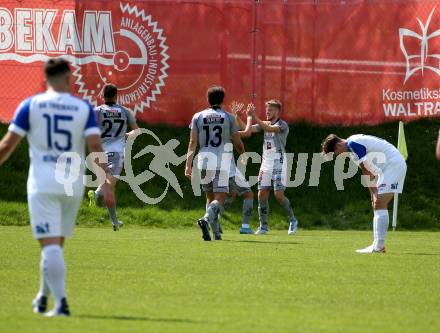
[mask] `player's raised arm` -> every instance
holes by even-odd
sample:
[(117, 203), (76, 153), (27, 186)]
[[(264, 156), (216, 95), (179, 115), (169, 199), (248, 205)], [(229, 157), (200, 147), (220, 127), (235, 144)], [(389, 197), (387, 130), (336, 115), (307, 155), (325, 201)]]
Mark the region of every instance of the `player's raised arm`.
[(233, 101), (230, 108), (231, 108), (231, 112), (234, 117), (235, 121), (237, 125), (241, 131), (245, 130), (246, 124), (242, 121), (240, 117), (244, 105), (243, 103), (239, 103), (235, 101)]
[(246, 115), (247, 113), (247, 122), (244, 130), (240, 132), (241, 136), (244, 137), (250, 137), (252, 133), (254, 133), (259, 132), (260, 128), (258, 125), (253, 125), (253, 117), (255, 113), (255, 106), (252, 102), (247, 105)]
[(241, 139), (240, 133), (238, 131), (232, 134), (232, 141), (234, 145), (235, 148), (240, 155), (246, 152), (245, 151), (244, 145)]
[(255, 129), (254, 131), (253, 127), (256, 125), (252, 125), (253, 121), (253, 118), (251, 117), (247, 117), (247, 122), (244, 130), (239, 132), (241, 136), (242, 137), (246, 138), (251, 136), (252, 132), (256, 132), (257, 130)]
[(254, 113), (253, 118), (258, 126), (264, 131), (267, 132), (272, 132), (277, 133), (281, 132), (281, 128), (277, 125), (273, 125), (266, 121), (263, 121), (260, 119)]

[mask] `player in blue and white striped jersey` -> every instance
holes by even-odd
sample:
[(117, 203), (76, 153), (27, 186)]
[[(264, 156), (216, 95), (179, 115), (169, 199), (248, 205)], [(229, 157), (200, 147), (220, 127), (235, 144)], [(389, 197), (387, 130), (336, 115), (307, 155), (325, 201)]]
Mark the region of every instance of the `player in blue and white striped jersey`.
[(372, 205), (374, 211), (373, 228), (374, 239), (373, 244), (363, 249), (357, 250), (358, 253), (372, 253), (374, 252), (385, 253), (385, 240), (389, 223), (388, 205), (395, 193), (402, 193), (407, 169), (405, 160), (397, 148), (388, 142), (380, 138), (374, 136), (361, 134), (353, 135), (345, 139), (340, 138), (334, 134), (330, 134), (322, 143), (322, 150), (325, 154), (333, 152), (335, 156), (345, 153), (349, 153), (350, 159), (360, 167), (364, 175), (369, 176), (371, 183), (369, 187)]
[[(41, 274), (40, 289), (33, 303), (34, 313), (44, 313), (47, 308), (48, 298), (51, 292), (55, 299), (55, 308), (45, 316), (66, 316), (70, 315), (66, 297), (64, 256), (63, 251), (64, 239), (71, 236), (84, 191), (83, 179), (85, 150), (86, 143), (90, 152), (102, 152), (99, 127), (97, 125), (92, 107), (89, 103), (70, 95), (70, 67), (66, 60), (59, 58), (49, 60), (45, 65), (45, 71), (48, 88), (47, 92), (28, 98), (18, 107), (8, 132), (0, 142), (0, 164), (4, 163), (12, 153), (23, 137), (27, 136), (27, 140), (29, 144), (30, 164), (27, 186), (28, 201), (32, 231), (41, 246), (41, 255), (40, 270)], [(56, 165), (64, 159), (64, 165), (70, 164), (70, 169), (77, 169), (78, 177), (72, 184), (70, 193), (66, 193), (65, 184), (59, 182), (60, 176)], [(106, 205), (114, 204), (114, 196), (107, 181), (102, 187)], [(77, 164), (72, 161), (76, 157)], [(106, 170), (105, 164), (100, 166)]]

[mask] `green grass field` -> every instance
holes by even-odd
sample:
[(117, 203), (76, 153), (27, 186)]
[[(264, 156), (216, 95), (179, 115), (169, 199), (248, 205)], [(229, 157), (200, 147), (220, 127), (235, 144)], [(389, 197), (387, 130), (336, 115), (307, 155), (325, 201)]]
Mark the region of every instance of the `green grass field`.
[(68, 241), (65, 253), (68, 271), (68, 294), (73, 317), (46, 319), (32, 313), (30, 303), (38, 288), (39, 272), (39, 248), (32, 238), (29, 227), (11, 226), (0, 226), (0, 332), (45, 332), (266, 332), (440, 332), (440, 319), (437, 312), (440, 307), (440, 234), (421, 232), (390, 232), (387, 255), (357, 255), (354, 250), (369, 244), (372, 233), (361, 231), (300, 231), (295, 237), (288, 237), (285, 232), (276, 231), (266, 236), (239, 236), (236, 230), (226, 230), (222, 242), (202, 242), (197, 228), (161, 229), (138, 227), (126, 227), (116, 234), (107, 227), (78, 227), (72, 240)]

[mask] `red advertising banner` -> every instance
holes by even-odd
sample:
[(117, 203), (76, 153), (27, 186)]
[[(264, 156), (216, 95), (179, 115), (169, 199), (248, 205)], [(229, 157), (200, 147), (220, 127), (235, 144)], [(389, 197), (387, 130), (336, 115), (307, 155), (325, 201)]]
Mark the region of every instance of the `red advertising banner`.
[(290, 122), (302, 120), (319, 124), (375, 124), (398, 119), (413, 120), (425, 117), (437, 117), (440, 113), (440, 8), (440, 1), (380, 0), (375, 1), (295, 0), (229, 1), (225, 0), (185, 1), (176, 0), (114, 1), (94, 0), (88, 1), (2, 0), (0, 7), (0, 121), (9, 122), (20, 100), (45, 89), (42, 67), (43, 62), (51, 57), (66, 56), (72, 63), (73, 74), (72, 83), (75, 94), (95, 104), (102, 103), (102, 88), (107, 83), (115, 83), (120, 89), (119, 102), (134, 111), (138, 119), (145, 122), (175, 125), (187, 125), (193, 114), (206, 106), (205, 91), (212, 83), (225, 86), (228, 103), (235, 99), (243, 102), (254, 101), (262, 114), (265, 99), (279, 98), (284, 104), (284, 119)]

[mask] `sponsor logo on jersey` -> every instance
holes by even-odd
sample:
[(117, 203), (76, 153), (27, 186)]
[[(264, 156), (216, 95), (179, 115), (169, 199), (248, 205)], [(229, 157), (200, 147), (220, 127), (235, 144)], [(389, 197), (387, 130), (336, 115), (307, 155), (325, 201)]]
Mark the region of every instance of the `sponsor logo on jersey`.
[(35, 226), (36, 233), (39, 234), (44, 234), (49, 233), (50, 230), (49, 225), (48, 223), (42, 223), (40, 224)]

